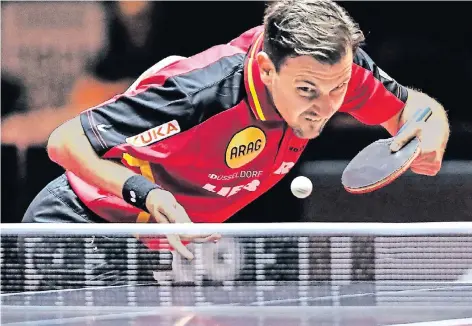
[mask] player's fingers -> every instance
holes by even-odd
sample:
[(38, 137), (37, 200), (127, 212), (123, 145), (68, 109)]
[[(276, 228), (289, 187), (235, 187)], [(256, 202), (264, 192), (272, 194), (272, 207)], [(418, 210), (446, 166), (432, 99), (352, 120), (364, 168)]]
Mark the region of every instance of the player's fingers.
[(188, 241), (197, 242), (206, 238), (208, 236), (204, 235), (190, 235), (186, 234), (184, 235), (180, 235), (181, 239), (185, 241)]
[(164, 216), (169, 223), (176, 223), (176, 213), (174, 213), (172, 209), (164, 209), (160, 211), (158, 215), (160, 215)]
[(411, 171), (417, 174), (425, 175), (430, 176), (436, 176), (439, 171), (441, 167), (440, 165), (436, 164), (422, 164), (424, 165), (419, 165), (411, 166)]
[(411, 171), (417, 174), (425, 175), (429, 176), (433, 176), (437, 175), (440, 169), (436, 168), (428, 167), (410, 167)]
[(390, 146), (391, 151), (395, 152), (399, 150), (413, 138), (417, 136), (421, 138), (421, 132), (424, 122), (428, 119), (432, 112), (430, 108), (425, 108), (419, 110), (403, 125), (395, 136)]
[(424, 153), (422, 152), (414, 161), (413, 163), (416, 165), (417, 164), (425, 162), (432, 162), (436, 161), (436, 158), (437, 156), (435, 152), (430, 152)]
[(194, 255), (189, 250), (182, 242), (182, 241), (178, 235), (166, 235), (167, 239), (170, 245), (173, 247), (175, 251), (189, 260), (193, 260), (194, 259)]
[(416, 169), (412, 168), (411, 171), (415, 173), (415, 174), (429, 176), (436, 176), (438, 172), (430, 170), (420, 169)]
[(181, 239), (186, 241), (201, 242), (206, 241), (204, 240), (210, 237), (210, 235), (191, 235), (185, 234), (187, 235), (180, 235)]
[(430, 153), (421, 154), (418, 158), (413, 161), (412, 166), (413, 168), (430, 169), (430, 170), (435, 172), (436, 174), (441, 169), (442, 165), (442, 153), (436, 152), (428, 152)]
[(192, 223), (192, 222), (189, 217), (185, 210), (179, 203), (176, 202), (173, 204), (168, 203), (168, 204), (161, 207), (160, 212), (167, 218), (170, 223)]
[(188, 235), (182, 236), (180, 237), (184, 240), (193, 242), (198, 243), (212, 242), (216, 242), (221, 239), (221, 235), (217, 234), (214, 234), (206, 236), (198, 235)]
[(390, 149), (395, 152), (396, 151), (400, 150), (408, 141), (417, 136), (417, 134), (419, 130), (419, 125), (410, 124), (409, 125), (404, 127), (394, 138), (391, 144), (390, 145)]
[(155, 212), (153, 215), (153, 216), (158, 223), (166, 223), (168, 224), (170, 222), (166, 215), (160, 212)]
[[(177, 252), (186, 258), (190, 260), (191, 260), (195, 257), (194, 256), (186, 247), (182, 242), (182, 241), (179, 236), (175, 235), (166, 235), (168, 242), (175, 250)], [(156, 220), (158, 223), (169, 224), (170, 222), (167, 217), (163, 214), (159, 212), (157, 212), (157, 213), (153, 215)]]
[(176, 208), (175, 206), (176, 214), (176, 221), (179, 223), (193, 223), (187, 213), (185, 209), (181, 205), (177, 203)]
[(418, 162), (413, 162), (411, 166), (411, 167), (422, 168), (427, 168), (436, 169), (441, 167), (441, 162), (439, 161), (422, 161)]
[(171, 223), (192, 223), (192, 222), (189, 217), (185, 210), (180, 204), (176, 203), (174, 205), (166, 207), (165, 210), (165, 214), (168, 219)]
[(206, 243), (207, 242), (215, 242), (215, 243), (219, 241), (222, 237), (220, 234), (213, 234), (204, 239)]

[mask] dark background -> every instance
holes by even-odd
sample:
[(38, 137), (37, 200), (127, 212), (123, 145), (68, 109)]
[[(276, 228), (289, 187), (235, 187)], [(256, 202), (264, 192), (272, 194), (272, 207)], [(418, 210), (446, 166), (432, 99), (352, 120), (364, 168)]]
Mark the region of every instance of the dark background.
[[(229, 222), (269, 222), (314, 221), (353, 222), (363, 221), (400, 222), (460, 220), (472, 220), (472, 180), (470, 167), (472, 160), (472, 109), (469, 99), (472, 80), (472, 45), (470, 41), (472, 2), (348, 2), (341, 3), (360, 25), (367, 38), (365, 49), (380, 67), (403, 85), (422, 90), (442, 103), (450, 116), (452, 133), (445, 159), (445, 169), (435, 178), (406, 175), (390, 186), (373, 194), (360, 196), (350, 195), (341, 189), (340, 180), (342, 169), (359, 150), (376, 139), (389, 136), (382, 128), (363, 126), (342, 114), (330, 123), (321, 137), (311, 142), (296, 167), (273, 189), (232, 218)], [(109, 44), (106, 52), (101, 53), (98, 59), (83, 69), (101, 79), (113, 82), (122, 78), (135, 78), (148, 67), (166, 56), (174, 54), (189, 56), (214, 45), (227, 42), (251, 27), (261, 24), (265, 2), (189, 2), (178, 1), (157, 3), (149, 40), (141, 50), (130, 47), (124, 30), (114, 15), (115, 3), (109, 2), (102, 4), (107, 20)], [(2, 223), (20, 222), (24, 211), (31, 200), (48, 182), (63, 172), (61, 168), (48, 160), (44, 144), (35, 144), (19, 148), (13, 143), (4, 142), (2, 134), (1, 173), (2, 177), (1, 212)], [(2, 118), (39, 109), (23, 101), (31, 90), (23, 80), (31, 71), (12, 73), (2, 64)], [(299, 174), (308, 175), (314, 182), (314, 192), (307, 200), (300, 200), (291, 195), (289, 188), (291, 180)], [(2, 38), (13, 30), (2, 27)], [(32, 53), (23, 49), (19, 56)], [(6, 54), (2, 49), (2, 63)]]

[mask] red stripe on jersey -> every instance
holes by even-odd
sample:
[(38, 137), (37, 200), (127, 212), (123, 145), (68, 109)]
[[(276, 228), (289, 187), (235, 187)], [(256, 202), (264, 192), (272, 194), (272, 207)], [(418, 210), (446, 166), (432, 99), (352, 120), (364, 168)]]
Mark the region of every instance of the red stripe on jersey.
[(369, 125), (377, 125), (387, 121), (404, 108), (405, 103), (399, 99), (396, 95), (391, 93), (382, 83), (382, 82), (375, 77), (371, 71), (353, 63), (352, 71), (352, 75), (343, 105), (339, 111), (342, 112), (347, 112), (363, 123)]
[(239, 47), (243, 52), (247, 52), (252, 44), (256, 41), (257, 38), (264, 29), (262, 25), (255, 27), (245, 32), (241, 35), (229, 42), (228, 44), (232, 46)]
[(217, 45), (206, 51), (197, 54), (191, 57), (177, 61), (165, 67), (158, 72), (156, 74), (144, 79), (139, 84), (136, 88), (140, 88), (143, 85), (156, 84), (163, 85), (168, 78), (184, 74), (207, 67), (222, 58), (231, 56), (237, 54), (244, 53), (241, 48), (234, 47), (230, 47), (226, 45)]

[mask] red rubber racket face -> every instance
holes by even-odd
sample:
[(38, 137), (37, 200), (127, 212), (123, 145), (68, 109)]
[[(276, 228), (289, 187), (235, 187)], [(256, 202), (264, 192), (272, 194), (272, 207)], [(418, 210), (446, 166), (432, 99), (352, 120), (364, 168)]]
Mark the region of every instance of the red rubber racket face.
[(407, 171), (411, 164), (420, 152), (420, 141), (415, 137), (399, 151), (392, 153), (389, 147), (394, 138), (385, 139), (374, 142), (365, 148), (354, 157), (343, 172), (341, 181), (345, 189), (350, 193), (359, 194), (371, 192), (379, 189), (391, 183)]

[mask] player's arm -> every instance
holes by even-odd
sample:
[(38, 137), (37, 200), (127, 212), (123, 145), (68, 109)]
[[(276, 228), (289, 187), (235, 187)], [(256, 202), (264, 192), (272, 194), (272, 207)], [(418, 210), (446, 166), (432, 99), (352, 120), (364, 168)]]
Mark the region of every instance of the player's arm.
[[(426, 94), (410, 88), (408, 90), (408, 96), (405, 107), (391, 118), (385, 122), (381, 124), (391, 135), (395, 135), (401, 127), (407, 121), (412, 117), (419, 108), (429, 107), (432, 111), (432, 116), (429, 118), (427, 123), (434, 126), (438, 131), (443, 130), (445, 134), (437, 133), (441, 137), (440, 141), (444, 142), (444, 148), (448, 140), (450, 132), (449, 123), (446, 111), (440, 103)], [(402, 143), (396, 143), (400, 145)]]
[(124, 94), (102, 104), (63, 124), (50, 135), (48, 143), (48, 151), (51, 159), (77, 175), (88, 182), (121, 198), (124, 182), (137, 174), (122, 165), (102, 158), (108, 151), (124, 143), (130, 132), (134, 130), (135, 134), (158, 125), (170, 118), (169, 105), (170, 101), (177, 101), (175, 112), (179, 116), (192, 115), (191, 104), (184, 100), (186, 96), (174, 82), (167, 81), (167, 85), (143, 86), (149, 88), (136, 91), (143, 81), (167, 66), (184, 57), (172, 56), (160, 61), (143, 73), (128, 89)]
[(47, 145), (47, 149), (50, 159), (60, 165), (65, 169), (71, 171), (82, 179), (121, 198), (124, 181), (137, 174), (122, 165), (113, 161), (105, 159), (99, 156), (93, 148), (86, 136), (80, 120), (80, 115), (58, 127), (50, 136)]
[(131, 92), (123, 94), (94, 108), (84, 111), (77, 117), (65, 123), (59, 127), (50, 135), (47, 148), (50, 158), (57, 163), (76, 174), (84, 180), (119, 197), (123, 197), (122, 192), (125, 181), (137, 174), (116, 161), (121, 159), (122, 152), (127, 152), (126, 148), (133, 147), (125, 140), (131, 137), (175, 119), (178, 115), (181, 125), (186, 120), (191, 120), (192, 108), (184, 93), (180, 91), (176, 85), (170, 82), (165, 86), (150, 86), (138, 92)]
[[(164, 85), (150, 85), (142, 87), (139, 91), (126, 93), (92, 109), (84, 111), (81, 115), (65, 123), (55, 130), (49, 138), (47, 149), (51, 159), (80, 177), (87, 182), (124, 199), (128, 203), (148, 212), (160, 223), (192, 223), (182, 206), (178, 204), (172, 194), (159, 188), (153, 182), (110, 159), (120, 159), (123, 152), (133, 146), (127, 143), (128, 138), (173, 120), (177, 121), (183, 130), (189, 129), (195, 123), (193, 106), (185, 93), (171, 80), (167, 80)], [(183, 245), (179, 239), (169, 239), (171, 245), (189, 259), (192, 255)]]
[(397, 136), (391, 146), (392, 151), (397, 150), (415, 136), (419, 137), (421, 141), (421, 153), (415, 160), (411, 166), (411, 170), (417, 173), (427, 175), (435, 175), (440, 169), (443, 156), (449, 136), (449, 126), (446, 113), (442, 106), (428, 95), (405, 87), (392, 78), (376, 65), (373, 61), (361, 48), (355, 54), (352, 81), (342, 110), (349, 113), (358, 120), (366, 124), (383, 126), (391, 135), (395, 135), (402, 125), (413, 116), (415, 111), (429, 106), (433, 112), (432, 116), (425, 123), (417, 124)]

